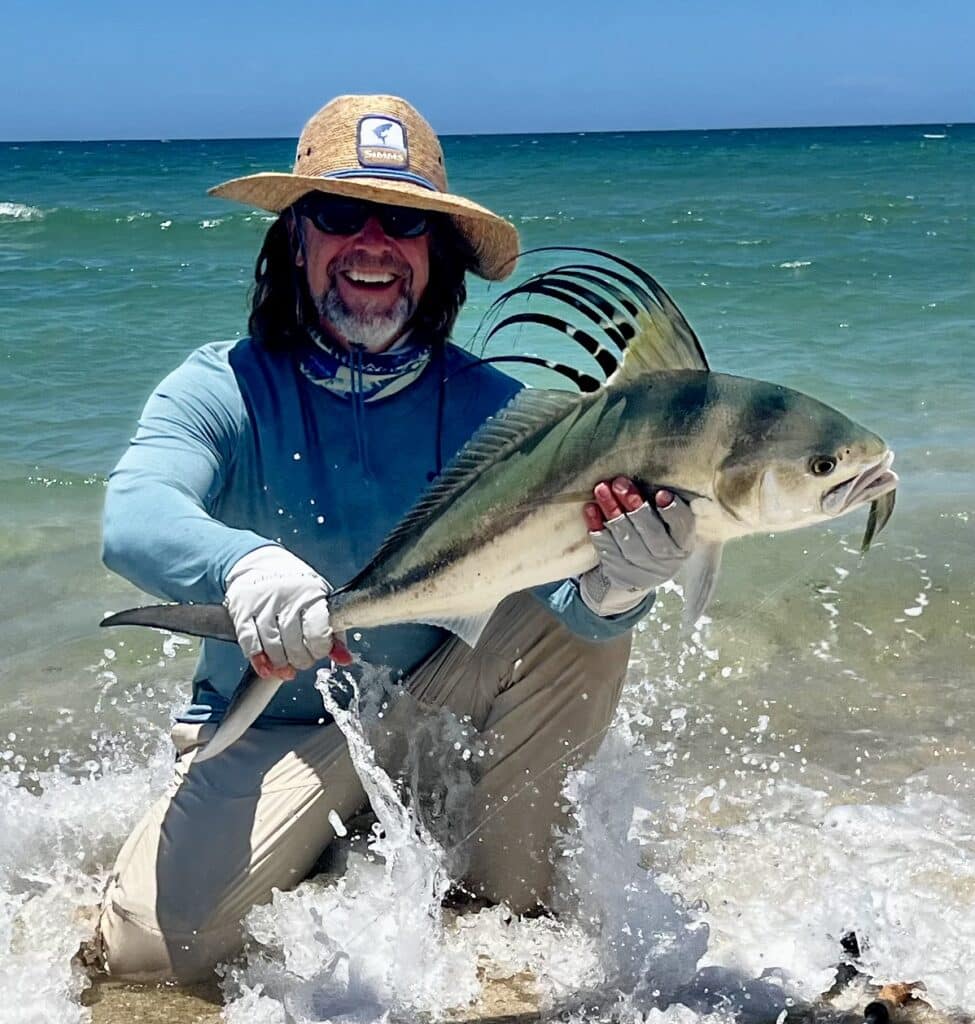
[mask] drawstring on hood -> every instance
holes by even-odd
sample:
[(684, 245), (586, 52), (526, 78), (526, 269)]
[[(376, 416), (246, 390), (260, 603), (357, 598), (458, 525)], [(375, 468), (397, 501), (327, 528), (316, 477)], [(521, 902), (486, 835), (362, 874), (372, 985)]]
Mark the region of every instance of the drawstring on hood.
[(351, 351), (352, 358), (351, 375), (352, 388), (351, 393), (354, 429), (357, 447), (357, 453), (364, 475), (369, 476), (368, 457), (366, 442), (365, 407), (363, 376), (363, 348), (358, 345), (353, 345)]

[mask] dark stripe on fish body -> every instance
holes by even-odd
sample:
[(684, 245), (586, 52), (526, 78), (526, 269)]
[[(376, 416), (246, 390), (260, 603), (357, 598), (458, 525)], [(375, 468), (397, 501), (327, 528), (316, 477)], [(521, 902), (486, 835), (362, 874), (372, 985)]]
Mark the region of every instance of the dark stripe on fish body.
[(482, 535), (474, 535), (475, 545), (471, 544), (472, 537), (468, 535), (461, 536), (453, 543), (442, 547), (431, 553), (432, 558), (409, 567), (395, 564), (368, 565), (371, 571), (367, 578), (364, 573), (332, 593), (329, 599), (329, 606), (333, 613), (347, 612), (350, 605), (368, 604), (396, 596), (455, 564), (471, 553), (472, 547), (482, 548), (495, 537), (505, 533), (524, 519), (524, 510), (516, 509), (497, 515)]
[[(666, 395), (666, 405), (660, 418), (660, 433), (665, 436), (686, 436), (699, 433), (705, 426), (712, 405), (719, 396), (711, 374), (704, 372), (691, 371), (681, 375), (686, 378), (672, 387), (669, 382), (666, 390), (660, 389), (661, 395)], [(654, 379), (651, 374), (639, 385), (647, 390), (652, 400), (655, 390)]]
[(793, 397), (786, 389), (776, 385), (766, 385), (752, 391), (750, 399), (744, 403), (733, 431), (734, 440), (730, 452), (730, 459), (735, 460), (742, 458), (755, 449), (757, 442), (769, 436), (789, 414), (793, 408)]

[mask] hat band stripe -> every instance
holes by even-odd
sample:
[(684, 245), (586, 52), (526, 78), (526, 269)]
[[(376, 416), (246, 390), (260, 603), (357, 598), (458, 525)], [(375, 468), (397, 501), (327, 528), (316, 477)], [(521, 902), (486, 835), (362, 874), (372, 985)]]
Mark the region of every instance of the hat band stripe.
[(392, 169), (370, 169), (366, 171), (355, 169), (349, 169), (323, 173), (318, 177), (338, 179), (363, 178), (367, 179), (380, 178), (404, 181), (415, 184), (432, 191), (439, 192), (440, 190), (432, 181), (420, 175), (411, 172)]

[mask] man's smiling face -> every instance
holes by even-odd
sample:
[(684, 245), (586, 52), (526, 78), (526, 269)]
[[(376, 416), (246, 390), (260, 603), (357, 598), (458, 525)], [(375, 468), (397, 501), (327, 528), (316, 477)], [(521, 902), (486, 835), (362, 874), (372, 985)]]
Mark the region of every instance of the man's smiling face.
[(425, 230), (413, 237), (387, 234), (378, 208), (354, 233), (346, 234), (323, 230), (316, 219), (299, 212), (303, 244), (296, 257), (297, 266), (304, 266), (311, 295), (319, 314), (321, 328), (345, 349), (357, 344), (374, 353), (385, 351), (403, 336), (429, 281), (429, 232)]

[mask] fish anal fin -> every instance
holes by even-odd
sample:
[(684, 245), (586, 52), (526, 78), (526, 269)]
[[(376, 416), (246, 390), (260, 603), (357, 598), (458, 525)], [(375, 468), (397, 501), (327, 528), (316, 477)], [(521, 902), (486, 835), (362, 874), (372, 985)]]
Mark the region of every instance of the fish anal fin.
[(422, 620), (425, 624), (440, 627), (456, 635), (472, 648), (475, 647), (488, 622), (494, 613), (495, 608), (491, 608), (486, 611), (463, 617), (442, 616), (424, 616)]
[(693, 628), (708, 607), (716, 586), (724, 547), (721, 543), (699, 543), (686, 562), (683, 574), (684, 604), (683, 624), (686, 629)]

